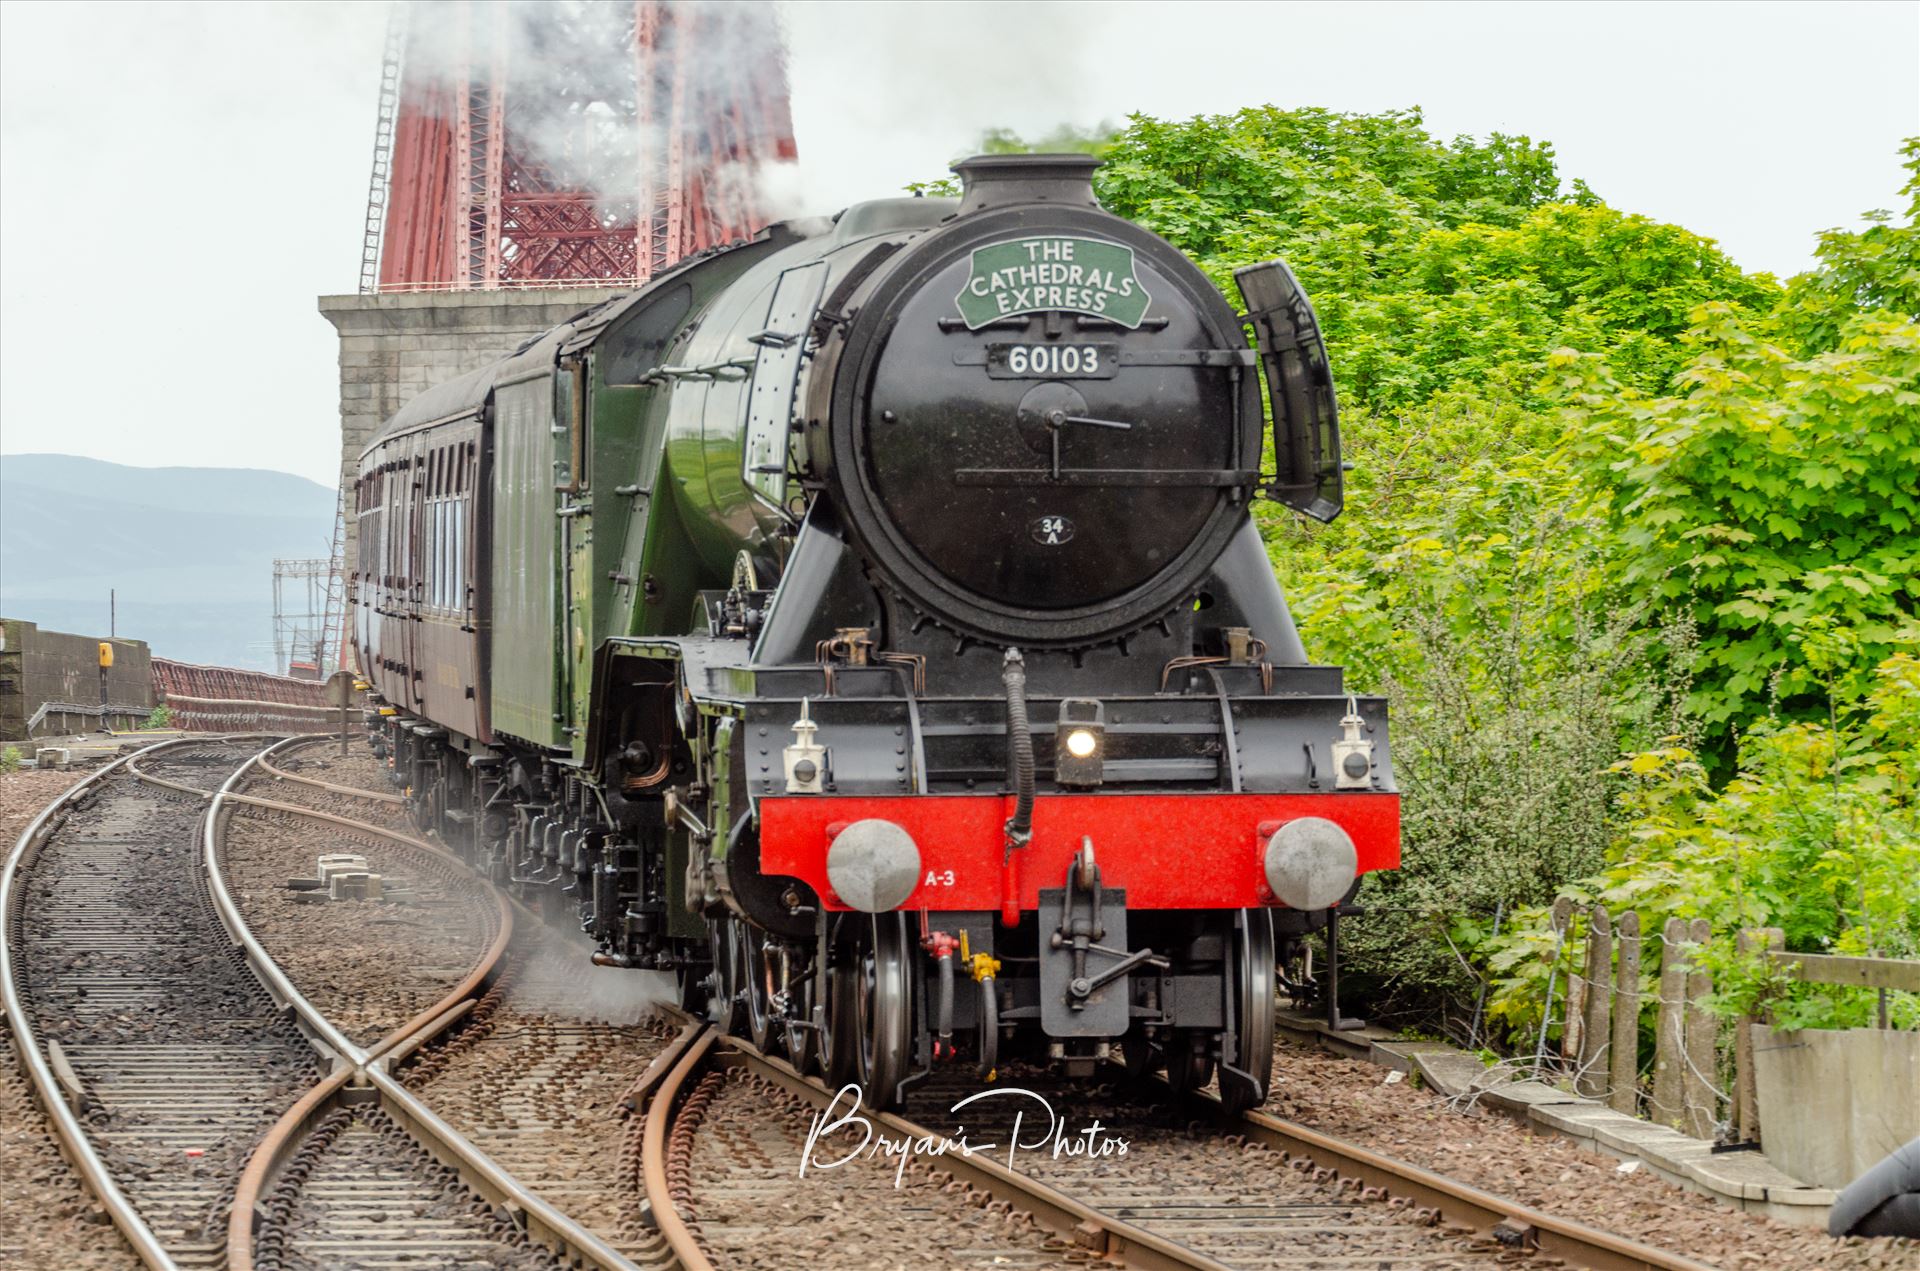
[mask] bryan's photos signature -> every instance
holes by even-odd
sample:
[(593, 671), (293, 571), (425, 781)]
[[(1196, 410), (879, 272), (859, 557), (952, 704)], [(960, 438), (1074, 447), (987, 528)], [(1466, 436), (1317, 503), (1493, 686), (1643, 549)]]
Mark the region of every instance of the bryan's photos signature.
[(890, 1157), (897, 1160), (894, 1185), (900, 1187), (909, 1156), (976, 1155), (1004, 1155), (1004, 1164), (1012, 1170), (1020, 1153), (1043, 1151), (1054, 1159), (1126, 1156), (1128, 1140), (1109, 1134), (1098, 1119), (1077, 1130), (1071, 1129), (1043, 1096), (1024, 1088), (998, 1087), (977, 1092), (952, 1105), (952, 1113), (988, 1100), (1015, 1101), (1011, 1129), (1005, 1143), (971, 1140), (962, 1124), (953, 1134), (899, 1135), (889, 1133), (862, 1112), (862, 1090), (851, 1082), (840, 1089), (826, 1108), (813, 1117), (798, 1169), (803, 1178), (810, 1169), (823, 1170), (841, 1167), (857, 1160)]

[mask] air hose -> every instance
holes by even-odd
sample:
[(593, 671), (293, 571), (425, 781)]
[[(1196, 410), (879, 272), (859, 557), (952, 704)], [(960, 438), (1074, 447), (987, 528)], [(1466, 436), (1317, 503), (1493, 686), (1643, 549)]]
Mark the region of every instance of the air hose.
[(1018, 648), (1010, 648), (1004, 657), (1003, 674), (1007, 697), (1007, 722), (1010, 766), (1016, 797), (1014, 815), (1006, 822), (1001, 905), (1001, 922), (1006, 927), (1017, 926), (1021, 917), (1016, 876), (1015, 850), (1026, 846), (1031, 840), (1035, 781), (1035, 765), (1025, 692), (1026, 680), (1024, 659)]
[(1016, 648), (1007, 650), (1004, 661), (1003, 675), (1007, 696), (1009, 749), (1016, 800), (1014, 815), (1006, 824), (1008, 850), (1026, 845), (1030, 839), (1035, 782), (1035, 764), (1025, 691), (1026, 679), (1023, 654)]

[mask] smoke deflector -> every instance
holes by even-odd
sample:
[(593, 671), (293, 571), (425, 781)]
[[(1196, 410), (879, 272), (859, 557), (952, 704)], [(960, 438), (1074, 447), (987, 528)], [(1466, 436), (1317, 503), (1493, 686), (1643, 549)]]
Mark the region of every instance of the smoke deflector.
[(1335, 392), (1326, 350), (1313, 308), (1287, 265), (1278, 259), (1236, 270), (1235, 279), (1246, 304), (1271, 401), (1277, 466), (1276, 478), (1266, 491), (1278, 501), (1322, 522), (1331, 522), (1343, 508), (1343, 484)]

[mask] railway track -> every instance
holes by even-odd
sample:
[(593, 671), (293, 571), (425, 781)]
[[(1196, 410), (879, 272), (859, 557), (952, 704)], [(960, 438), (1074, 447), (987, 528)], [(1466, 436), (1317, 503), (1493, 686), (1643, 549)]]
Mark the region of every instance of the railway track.
[(15, 1043), (62, 1145), (140, 1256), (152, 1265), (213, 1266), (224, 1261), (223, 1203), (252, 1142), (290, 1100), (322, 1073), (315, 1055), (230, 948), (200, 877), (196, 832), (203, 798), (261, 743), (196, 741), (154, 747), (83, 782), (28, 827), (0, 879), (6, 927), (0, 974)]
[[(465, 1016), (502, 964), (514, 924), (500, 899), (465, 976), (441, 976), (433, 1002), (420, 1008), (420, 977), (389, 967), (387, 994), (331, 986), (358, 1004), (358, 1039), (311, 1001), (247, 923), (258, 897), (228, 886), (230, 838), (267, 818), (281, 829), (300, 824), (410, 863), (414, 877), (458, 881), (465, 867), (430, 843), (323, 808), (245, 792), (255, 774), (270, 776), (283, 797), (293, 783), (336, 804), (356, 793), (285, 770), (262, 774), (258, 765), (300, 744), (233, 738), (164, 743), (102, 769), (46, 810), (23, 833), (0, 878), (6, 925), (0, 987), (16, 1047), (64, 1152), (147, 1266), (252, 1268), (430, 1266), (627, 1268), (634, 1265), (489, 1158), (385, 1071), (389, 1064)], [(395, 1022), (369, 1039), (382, 1010)]]
[[(983, 1100), (954, 1116), (952, 1104), (979, 1090), (977, 1083), (937, 1080), (914, 1095), (904, 1116), (860, 1110), (874, 1131), (896, 1143), (994, 1144), (993, 1152), (918, 1157), (912, 1165), (1006, 1225), (1024, 1218), (1045, 1235), (1044, 1252), (1170, 1271), (1222, 1271), (1226, 1268), (1389, 1267), (1478, 1268), (1525, 1261), (1619, 1271), (1707, 1271), (1700, 1263), (1517, 1204), (1258, 1112), (1232, 1117), (1209, 1095), (1177, 1098), (1164, 1087), (1124, 1089), (1118, 1071), (1113, 1089), (1066, 1087), (1040, 1074), (1003, 1074), (1002, 1083), (1040, 1096)], [(822, 1082), (689, 1018), (674, 1068), (655, 1093), (647, 1121), (645, 1171), (658, 1225), (688, 1268), (715, 1265), (699, 1224), (706, 1180), (689, 1172), (686, 1146), (720, 1082), (742, 1080), (834, 1118), (850, 1111)], [(1126, 1141), (1125, 1155), (1052, 1148), (1044, 1128), (1057, 1112), (1066, 1144)], [(822, 1154), (833, 1159), (858, 1143), (860, 1132)], [(1024, 1149), (1007, 1158), (1016, 1136)]]
[[(389, 818), (393, 796), (335, 785), (273, 762), (294, 745), (227, 739), (164, 743), (93, 775), (27, 828), (0, 878), (6, 916), (5, 1003), (15, 1038), (65, 1149), (151, 1267), (305, 1268), (420, 1264), (473, 1267), (858, 1265), (937, 1249), (952, 1265), (1036, 1268), (1108, 1260), (1140, 1268), (1363, 1266), (1482, 1267), (1511, 1261), (1691, 1271), (1697, 1264), (1518, 1206), (1258, 1113), (1229, 1120), (1214, 1103), (1050, 1086), (1042, 1075), (1021, 1079), (1078, 1128), (1096, 1119), (1129, 1153), (1106, 1163), (1027, 1149), (1010, 1169), (1000, 1153), (880, 1161), (794, 1186), (812, 1118), (834, 1099), (822, 1083), (668, 1008), (649, 1023), (650, 998), (596, 989), (561, 936), (524, 921), (489, 891), (490, 915), (456, 895), (465, 867), (435, 846), (354, 813)], [(269, 882), (318, 836), (365, 852), (391, 875), (433, 881), (478, 933), (465, 967), (370, 961), (336, 983), (312, 957), (326, 905), (272, 917)], [(938, 1082), (915, 1095), (906, 1118), (864, 1113), (895, 1143), (937, 1142), (962, 1130), (948, 1109), (973, 1088)], [(967, 1109), (966, 1138), (1005, 1145), (1018, 1133), (1013, 1099)], [(299, 842), (278, 855), (245, 841), (264, 832)], [(832, 1208), (810, 1227), (793, 1210)]]

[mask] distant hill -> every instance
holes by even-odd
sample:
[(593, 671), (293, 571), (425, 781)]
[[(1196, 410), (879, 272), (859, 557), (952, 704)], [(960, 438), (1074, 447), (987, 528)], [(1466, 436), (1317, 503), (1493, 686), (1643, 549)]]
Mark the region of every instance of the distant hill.
[(109, 589), (117, 590), (120, 635), (147, 640), (156, 655), (183, 660), (273, 670), (272, 561), (280, 557), (324, 557), (330, 549), (336, 492), (306, 478), (269, 470), (184, 467), (138, 468), (65, 454), (0, 455), (0, 613), (59, 629), (91, 634), (107, 631)]

